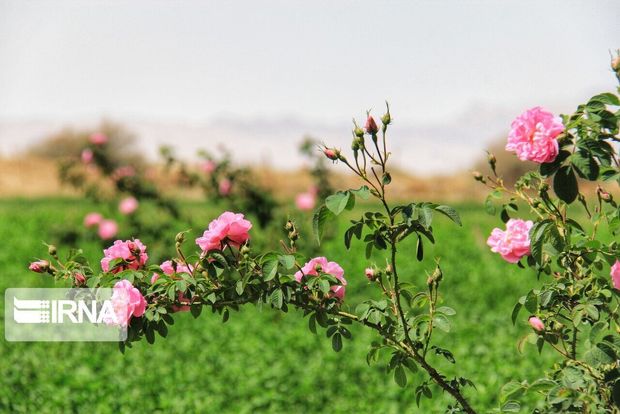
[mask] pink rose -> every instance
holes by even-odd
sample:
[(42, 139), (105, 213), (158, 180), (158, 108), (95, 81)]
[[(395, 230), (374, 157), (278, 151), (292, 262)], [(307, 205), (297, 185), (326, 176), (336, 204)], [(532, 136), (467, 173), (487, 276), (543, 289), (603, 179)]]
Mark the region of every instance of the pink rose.
[(209, 174), (215, 171), (217, 165), (211, 160), (206, 160), (201, 164), (201, 168), (205, 173)]
[(224, 179), (220, 181), (219, 186), (219, 191), (220, 195), (225, 196), (229, 194), (231, 190), (232, 186), (232, 182), (228, 179)]
[(29, 270), (30, 270), (37, 273), (43, 273), (47, 271), (50, 267), (50, 263), (48, 261), (44, 260), (33, 261), (29, 266)]
[(112, 306), (116, 317), (116, 323), (124, 327), (128, 325), (131, 318), (134, 317), (139, 317), (143, 315), (146, 309), (147, 303), (140, 291), (136, 288), (127, 280), (121, 280), (116, 283), (113, 288), (113, 293), (111, 299)]
[(307, 211), (311, 210), (315, 207), (316, 203), (316, 197), (314, 193), (310, 192), (304, 192), (306, 193), (301, 193), (297, 195), (295, 199), (295, 203), (298, 209), (302, 211)]
[(151, 278), (150, 283), (153, 284), (158, 280), (160, 275), (158, 273), (154, 273)]
[(112, 271), (114, 273), (128, 269), (136, 270), (144, 266), (148, 258), (146, 251), (146, 246), (138, 239), (132, 240), (134, 241), (128, 240), (124, 241), (116, 240), (113, 245), (103, 251), (105, 257), (101, 259), (101, 266), (104, 272), (110, 271), (110, 262), (115, 259), (122, 259), (121, 263), (116, 266)]
[(89, 164), (92, 162), (94, 155), (91, 149), (84, 149), (81, 154), (81, 159), (84, 164)]
[(300, 271), (296, 272), (294, 276), (297, 282), (301, 283), (304, 276), (319, 276), (320, 273), (332, 275), (340, 282), (340, 285), (332, 286), (331, 290), (334, 296), (343, 301), (345, 294), (345, 287), (348, 283), (344, 277), (344, 271), (340, 265), (335, 262), (330, 262), (324, 257), (316, 257), (307, 262)]
[(119, 206), (119, 210), (122, 214), (127, 215), (134, 213), (137, 209), (139, 205), (138, 201), (133, 197), (127, 197), (120, 201)]
[(491, 234), (487, 241), (487, 245), (491, 247), (491, 251), (498, 253), (507, 261), (511, 263), (517, 263), (522, 257), (530, 254), (530, 243), (529, 232), (533, 225), (533, 221), (524, 221), (520, 219), (510, 219), (506, 224), (506, 230), (504, 231), (498, 228), (493, 229)]
[(528, 319), (528, 322), (533, 329), (540, 332), (544, 330), (545, 326), (541, 319), (537, 317), (533, 316)]
[(536, 107), (526, 111), (513, 121), (506, 146), (506, 150), (515, 152), (520, 160), (529, 160), (538, 163), (545, 163), (552, 162), (557, 156), (559, 152), (559, 147), (557, 138), (565, 129), (560, 118), (545, 110), (540, 107)]
[(93, 133), (90, 137), (90, 142), (95, 145), (103, 145), (107, 143), (108, 141), (108, 137), (102, 133)]
[(84, 226), (88, 228), (92, 227), (96, 225), (99, 225), (103, 219), (102, 215), (98, 213), (94, 212), (91, 212), (86, 215), (84, 219)]
[(615, 289), (619, 289), (620, 291), (620, 261), (616, 260), (614, 264), (611, 268), (611, 273), (610, 273), (612, 280), (613, 285)]
[(109, 220), (103, 220), (99, 223), (98, 232), (99, 237), (104, 240), (108, 240), (114, 237), (118, 232), (118, 227), (117, 223), (113, 220), (107, 219)]
[(237, 214), (230, 212), (225, 212), (210, 223), (208, 229), (204, 232), (203, 236), (196, 239), (196, 244), (205, 252), (216, 249), (221, 251), (224, 247), (226, 242), (233, 246), (238, 247), (249, 239), (249, 230), (253, 227), (249, 220), (244, 219), (244, 214)]
[(160, 265), (160, 268), (166, 275), (171, 276), (177, 273), (183, 273), (192, 274), (193, 270), (194, 270), (194, 266), (177, 263), (170, 260), (167, 260)]

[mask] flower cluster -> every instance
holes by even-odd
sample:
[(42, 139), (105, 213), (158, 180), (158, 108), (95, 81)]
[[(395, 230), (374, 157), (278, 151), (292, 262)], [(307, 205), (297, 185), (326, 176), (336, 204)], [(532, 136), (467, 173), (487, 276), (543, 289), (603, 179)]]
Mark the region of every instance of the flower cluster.
[[(125, 240), (127, 241), (116, 240), (112, 246), (104, 250), (104, 256), (101, 260), (101, 266), (104, 272), (109, 272), (116, 273), (127, 269), (131, 269), (135, 270), (139, 269), (145, 265), (149, 255), (146, 252), (146, 246), (138, 239), (133, 240)], [(110, 265), (114, 260), (115, 264), (111, 267)]]

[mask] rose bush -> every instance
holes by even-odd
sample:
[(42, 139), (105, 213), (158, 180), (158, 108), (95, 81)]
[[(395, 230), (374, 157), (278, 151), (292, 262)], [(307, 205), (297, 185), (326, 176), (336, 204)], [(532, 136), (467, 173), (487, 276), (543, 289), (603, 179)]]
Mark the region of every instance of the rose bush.
[[(525, 392), (540, 394), (544, 402), (538, 412), (573, 412), (606, 413), (618, 412), (620, 405), (620, 276), (620, 247), (618, 236), (620, 229), (620, 209), (613, 196), (602, 186), (617, 186), (620, 182), (620, 160), (618, 156), (620, 101), (616, 93), (603, 93), (593, 97), (571, 114), (558, 117), (538, 107), (528, 110), (512, 123), (506, 150), (515, 152), (520, 160), (530, 160), (540, 164), (538, 171), (531, 171), (522, 176), (514, 186), (505, 186), (503, 178), (496, 173), (496, 158), (489, 154), (490, 175), (474, 174), (476, 179), (492, 189), (485, 203), (490, 214), (495, 214), (498, 202), (501, 207), (501, 218), (506, 224), (506, 230), (493, 229), (487, 244), (507, 262), (531, 268), (542, 282), (518, 299), (511, 318), (516, 323), (524, 312), (532, 331), (519, 341), (518, 347), (521, 352), (527, 343), (535, 344), (539, 351), (548, 346), (560, 357), (558, 363), (548, 368), (545, 376), (534, 381), (514, 381), (503, 387), (500, 400), (503, 405), (518, 408), (517, 398)], [(526, 205), (532, 220), (526, 220), (520, 208)], [(612, 62), (612, 68), (620, 76), (620, 68)], [(590, 185), (584, 185), (588, 181), (597, 184), (596, 190)]]
[[(455, 364), (455, 355), (437, 343), (435, 332), (451, 330), (449, 317), (456, 312), (442, 303), (439, 288), (445, 280), (437, 260), (433, 273), (425, 275), (400, 274), (398, 247), (405, 238), (415, 237), (417, 241), (415, 256), (419, 261), (424, 260), (424, 244), (435, 242), (432, 225), (435, 213), (439, 213), (460, 225), (460, 218), (452, 207), (426, 202), (414, 202), (393, 206), (386, 191), (391, 181), (386, 133), (391, 122), (389, 108), (382, 117), (380, 129), (372, 116), (367, 116), (365, 130), (354, 125), (351, 161), (339, 149), (324, 147), (323, 152), (328, 159), (342, 164), (354, 172), (364, 184), (360, 188), (340, 191), (327, 197), (314, 213), (313, 224), (316, 239), (319, 244), (332, 220), (354, 207), (357, 199), (376, 198), (382, 210), (365, 212), (359, 220), (353, 220), (343, 236), (346, 249), (362, 250), (367, 258), (375, 257), (385, 261), (385, 265), (370, 263), (364, 274), (346, 276), (343, 267), (323, 256), (308, 258), (298, 251), (297, 242), (300, 236), (296, 224), (290, 220), (285, 225), (288, 242), (282, 242), (280, 251), (256, 252), (251, 244), (252, 223), (241, 213), (226, 211), (210, 223), (202, 235), (196, 238), (197, 249), (190, 250), (185, 244), (187, 232), (177, 233), (174, 246), (177, 255), (160, 265), (148, 263), (147, 247), (139, 240), (117, 240), (105, 250), (101, 265), (103, 273), (89, 265), (79, 250), (71, 253), (67, 260), (60, 260), (55, 247), (48, 247), (54, 265), (40, 261), (31, 264), (32, 270), (77, 284), (85, 284), (90, 288), (117, 286), (119, 302), (131, 304), (120, 319), (127, 323), (129, 337), (119, 345), (122, 351), (144, 337), (151, 344), (157, 334), (166, 337), (175, 313), (187, 309), (196, 318), (207, 308), (220, 315), (225, 322), (235, 310), (246, 304), (264, 305), (286, 312), (293, 308), (300, 310), (307, 317), (310, 331), (316, 333), (321, 327), (330, 339), (334, 350), (341, 351), (344, 340), (352, 337), (349, 327), (353, 322), (375, 332), (379, 340), (373, 342), (367, 357), (368, 363), (375, 363), (387, 357), (386, 368), (399, 386), (405, 387), (411, 379), (416, 382), (415, 393), (417, 399), (431, 398), (436, 387), (454, 397), (454, 403), (447, 408), (448, 412), (475, 412), (465, 396), (464, 387), (474, 385), (463, 376), (448, 377), (434, 368), (438, 357)], [(371, 281), (381, 299), (369, 299), (354, 306), (346, 301), (345, 286)]]

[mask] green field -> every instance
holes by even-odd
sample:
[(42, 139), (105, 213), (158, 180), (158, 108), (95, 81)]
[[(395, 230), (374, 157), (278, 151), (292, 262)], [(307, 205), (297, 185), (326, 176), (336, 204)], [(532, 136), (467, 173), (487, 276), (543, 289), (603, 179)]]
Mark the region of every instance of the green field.
[[(416, 408), (413, 384), (420, 382), (411, 375), (408, 389), (400, 389), (385, 372), (385, 364), (368, 366), (365, 360), (372, 334), (354, 326), (352, 341), (346, 341), (343, 351), (335, 353), (324, 334), (312, 335), (300, 313), (294, 311), (288, 314), (248, 306), (223, 325), (218, 316), (205, 311), (197, 321), (189, 314), (180, 314), (166, 339), (158, 337), (155, 344), (139, 343), (122, 355), (116, 344), (96, 343), (10, 343), (3, 340), (0, 350), (0, 412), (91, 412), (116, 413), (121, 412), (300, 413), (440, 413), (452, 400), (436, 388), (437, 399), (423, 400), (420, 408)], [(489, 251), (485, 243), (488, 233), (499, 221), (476, 206), (460, 205), (463, 228), (459, 228), (446, 219), (437, 218), (435, 223), (437, 247), (426, 251), (427, 259), (421, 264), (416, 261), (413, 243), (401, 248), (401, 278), (421, 286), (434, 265), (432, 256), (440, 256), (445, 277), (442, 287), (444, 303), (456, 309), (451, 333), (435, 340), (454, 352), (457, 362), (455, 366), (439, 358), (433, 360), (448, 375), (465, 375), (476, 384), (477, 389), (467, 388), (466, 394), (479, 413), (497, 407), (499, 387), (512, 379), (537, 379), (555, 357), (546, 351), (539, 355), (534, 346), (527, 346), (522, 356), (516, 350), (517, 339), (529, 331), (524, 313), (515, 327), (509, 319), (515, 300), (537, 282), (533, 272), (508, 265)], [(1, 287), (51, 287), (51, 281), (26, 269), (31, 258), (46, 255), (41, 242), (49, 239), (50, 229), (63, 224), (79, 226), (83, 215), (94, 206), (74, 200), (2, 200), (0, 204), (0, 241)], [(364, 276), (365, 261), (362, 254), (354, 255), (344, 249), (340, 237), (322, 246), (322, 253), (344, 266), (348, 283), (345, 307), (353, 308), (362, 300), (377, 293)], [(205, 226), (215, 213), (197, 204), (188, 204)], [(83, 247), (96, 264), (101, 256), (100, 246), (93, 242)], [(533, 401), (525, 399), (527, 408), (534, 408)]]

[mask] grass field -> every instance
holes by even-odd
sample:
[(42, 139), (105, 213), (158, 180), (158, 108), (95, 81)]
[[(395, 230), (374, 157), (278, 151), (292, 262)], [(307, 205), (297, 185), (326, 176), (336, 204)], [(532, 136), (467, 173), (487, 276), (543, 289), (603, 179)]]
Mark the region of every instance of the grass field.
[[(284, 314), (250, 307), (232, 315), (225, 325), (218, 317), (205, 312), (196, 321), (188, 314), (178, 315), (167, 339), (158, 338), (155, 344), (140, 343), (122, 355), (115, 344), (97, 343), (10, 343), (3, 340), (0, 350), (0, 412), (93, 412), (114, 413), (123, 412), (298, 413), (429, 413), (442, 412), (451, 400), (447, 395), (424, 401), (417, 409), (412, 385), (402, 391), (384, 371), (384, 364), (367, 366), (365, 358), (372, 335), (354, 326), (352, 338), (340, 353), (334, 353), (324, 335), (313, 336), (299, 313)], [(463, 229), (439, 217), (435, 224), (438, 247), (426, 250), (427, 260), (421, 264), (416, 261), (413, 245), (401, 249), (401, 278), (419, 285), (426, 280), (425, 271), (433, 269), (433, 256), (440, 256), (445, 276), (442, 287), (444, 303), (456, 309), (452, 333), (435, 339), (453, 352), (457, 360), (456, 366), (438, 359), (437, 363), (445, 373), (464, 375), (476, 384), (477, 389), (467, 389), (466, 393), (479, 413), (496, 407), (500, 386), (513, 379), (535, 379), (543, 375), (541, 369), (549, 365), (555, 356), (545, 350), (540, 356), (532, 345), (521, 356), (516, 349), (517, 338), (529, 332), (523, 313), (517, 326), (511, 325), (510, 314), (515, 300), (537, 281), (534, 274), (508, 265), (484, 245), (487, 234), (499, 221), (476, 206), (460, 205)], [(49, 230), (60, 222), (78, 226), (91, 205), (67, 199), (39, 200), (0, 200), (0, 266), (2, 270), (0, 287), (51, 287), (51, 281), (27, 271), (27, 264), (33, 257), (46, 255), (41, 242), (48, 239)], [(324, 254), (344, 266), (348, 281), (346, 305), (353, 309), (363, 298), (376, 293), (364, 276), (365, 259), (346, 252), (339, 237), (323, 246)], [(206, 225), (215, 213), (198, 204), (187, 204)], [(94, 262), (100, 259), (100, 246), (93, 243), (83, 246)], [(526, 406), (531, 409), (535, 402), (526, 400)], [(410, 376), (410, 384), (420, 382)]]

